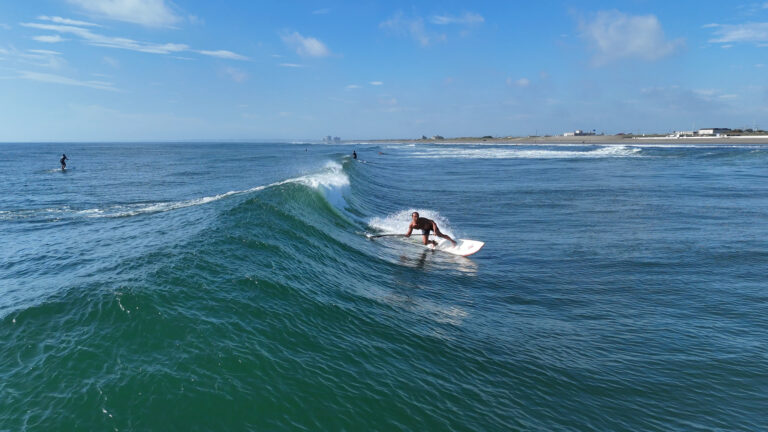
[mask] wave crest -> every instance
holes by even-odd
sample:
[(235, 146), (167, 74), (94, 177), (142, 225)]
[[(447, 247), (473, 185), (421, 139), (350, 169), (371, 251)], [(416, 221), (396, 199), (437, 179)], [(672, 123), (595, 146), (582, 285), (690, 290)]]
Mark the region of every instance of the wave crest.
[(246, 194), (285, 184), (294, 183), (301, 184), (322, 191), (328, 201), (339, 209), (343, 209), (346, 203), (343, 197), (343, 192), (350, 184), (349, 179), (343, 171), (341, 163), (329, 162), (320, 172), (293, 178), (265, 185), (258, 186), (243, 190), (231, 191), (215, 195), (176, 201), (163, 201), (120, 204), (113, 204), (102, 207), (86, 209), (74, 209), (68, 206), (33, 209), (7, 210), (0, 211), (0, 220), (52, 220), (56, 221), (67, 218), (83, 217), (88, 218), (111, 218), (128, 217), (146, 214), (158, 213), (211, 203), (232, 196)]

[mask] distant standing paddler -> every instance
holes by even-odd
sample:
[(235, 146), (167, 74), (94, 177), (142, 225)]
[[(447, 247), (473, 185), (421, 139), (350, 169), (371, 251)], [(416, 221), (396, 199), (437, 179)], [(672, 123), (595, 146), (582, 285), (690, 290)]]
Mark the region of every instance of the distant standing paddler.
[(353, 150), (353, 155), (352, 153), (353, 159), (357, 159), (357, 154), (355, 150)]
[(404, 237), (409, 237), (414, 229), (418, 229), (422, 230), (423, 242), (426, 245), (430, 243), (437, 247), (437, 242), (433, 240), (428, 240), (429, 232), (434, 231), (435, 235), (438, 237), (444, 238), (450, 241), (455, 245), (458, 244), (453, 239), (441, 232), (433, 220), (427, 218), (419, 217), (419, 212), (412, 212), (412, 220)]
[(66, 162), (64, 161), (68, 160), (66, 154), (62, 154), (62, 158), (60, 160), (61, 167), (62, 171), (65, 170), (66, 170)]

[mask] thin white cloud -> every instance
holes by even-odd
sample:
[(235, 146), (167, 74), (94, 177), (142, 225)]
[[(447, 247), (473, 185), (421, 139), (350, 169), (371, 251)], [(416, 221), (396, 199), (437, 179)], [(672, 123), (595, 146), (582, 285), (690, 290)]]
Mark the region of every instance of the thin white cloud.
[(71, 78), (53, 74), (28, 71), (19, 71), (19, 75), (18, 78), (28, 80), (49, 83), (83, 87), (109, 91), (119, 91), (112, 83), (101, 81), (82, 81)]
[(588, 43), (594, 52), (593, 62), (597, 65), (602, 65), (615, 61), (625, 59), (636, 59), (648, 61), (654, 61), (672, 54), (685, 44), (682, 39), (668, 40), (657, 17), (653, 15), (633, 16), (616, 11), (600, 11), (589, 21), (582, 21), (580, 25), (581, 35)]
[(0, 28), (1, 28), (5, 30), (10, 30), (11, 28), (11, 26), (5, 23), (0, 23)]
[(351, 85), (347, 85), (345, 88), (349, 90), (360, 89), (361, 87), (360, 85), (354, 84), (349, 84)]
[(116, 69), (120, 67), (120, 63), (118, 60), (108, 56), (104, 56), (102, 60), (103, 62), (111, 67)]
[(280, 67), (295, 68), (302, 68), (306, 67), (305, 65), (293, 63), (280, 63), (279, 65)]
[(132, 23), (150, 27), (169, 27), (179, 22), (181, 18), (175, 14), (169, 5), (163, 0), (68, 0), (69, 3), (78, 7), (87, 13), (100, 17), (113, 20)]
[(730, 95), (716, 89), (689, 89), (675, 85), (663, 87), (653, 87), (645, 88), (640, 90), (640, 95), (649, 101), (655, 106), (661, 109), (676, 111), (697, 112), (706, 111), (721, 112), (725, 105), (734, 98)]
[(462, 25), (472, 25), (481, 24), (485, 21), (482, 15), (475, 13), (470, 12), (466, 12), (459, 16), (445, 15), (435, 15), (429, 18), (432, 24), (441, 25), (457, 24)]
[(529, 79), (524, 77), (516, 80), (512, 78), (508, 78), (506, 83), (510, 86), (525, 87), (529, 87), (531, 83)]
[(192, 51), (208, 56), (227, 59), (243, 60), (247, 59), (247, 57), (225, 50), (195, 50), (185, 44), (175, 43), (157, 43), (137, 41), (129, 38), (107, 36), (95, 33), (89, 29), (75, 26), (54, 24), (36, 23), (21, 23), (22, 26), (32, 28), (51, 31), (63, 34), (69, 34), (84, 40), (91, 45), (103, 47), (122, 49), (155, 54), (171, 54), (183, 52)]
[(410, 37), (419, 43), (421, 46), (426, 47), (436, 42), (441, 42), (447, 39), (446, 34), (432, 32), (428, 31), (425, 26), (423, 18), (417, 17), (406, 17), (402, 12), (398, 12), (391, 18), (379, 24), (379, 28), (397, 36), (403, 36)]
[(22, 65), (32, 65), (38, 67), (43, 67), (53, 69), (61, 69), (67, 62), (61, 57), (61, 53), (56, 51), (39, 49), (34, 49), (21, 51), (12, 46), (7, 49), (0, 49), (0, 54), (8, 56), (8, 60), (13, 64)]
[(188, 15), (187, 18), (188, 22), (192, 25), (203, 25), (206, 23), (203, 19), (198, 17), (194, 15)]
[(32, 39), (38, 41), (38, 42), (49, 43), (59, 43), (68, 40), (63, 38), (59, 35), (40, 35), (38, 36), (33, 36)]
[(38, 20), (49, 21), (59, 24), (76, 26), (83, 27), (87, 27), (91, 26), (96, 27), (101, 27), (100, 25), (88, 22), (81, 21), (64, 18), (56, 16), (43, 16), (45, 15), (36, 17)]
[(244, 71), (240, 69), (232, 67), (227, 67), (222, 70), (222, 72), (235, 82), (240, 83), (244, 82), (248, 78), (248, 74)]
[(27, 51), (35, 54), (48, 55), (61, 55), (61, 53), (56, 51), (39, 49), (30, 49)]
[(190, 50), (187, 45), (171, 43), (161, 44), (141, 42), (126, 38), (105, 36), (95, 33), (88, 29), (74, 26), (34, 23), (21, 23), (21, 26), (52, 31), (65, 34), (70, 34), (81, 38), (93, 45), (113, 48), (117, 48), (156, 54), (165, 54)]
[(371, 81), (369, 84), (373, 86), (382, 86), (383, 84), (383, 82), (381, 81)]
[(330, 55), (331, 53), (325, 44), (319, 40), (313, 37), (305, 37), (297, 32), (283, 34), (282, 41), (291, 47), (296, 50), (297, 54), (304, 57), (325, 57)]
[(236, 60), (247, 60), (248, 58), (244, 56), (235, 53), (227, 50), (216, 50), (212, 51), (206, 50), (200, 50), (196, 52), (204, 55), (209, 56), (225, 59)]
[(398, 104), (398, 102), (396, 98), (387, 96), (388, 97), (383, 97), (379, 98), (379, 102), (381, 105), (390, 106), (394, 106)]
[(705, 26), (705, 28), (713, 28), (715, 36), (708, 41), (714, 43), (728, 44), (733, 43), (751, 43), (760, 44), (768, 42), (768, 23), (762, 22), (762, 23), (731, 24), (710, 24)]
[(330, 8), (324, 8), (322, 9), (314, 10), (312, 13), (312, 14), (317, 15), (322, 15), (327, 14), (330, 12)]

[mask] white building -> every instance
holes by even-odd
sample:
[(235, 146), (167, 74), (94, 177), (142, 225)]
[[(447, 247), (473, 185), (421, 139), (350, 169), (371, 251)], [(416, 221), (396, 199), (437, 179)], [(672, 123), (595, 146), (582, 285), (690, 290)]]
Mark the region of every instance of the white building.
[(668, 136), (668, 137), (673, 138), (688, 137), (692, 137), (696, 135), (698, 133), (695, 131), (675, 131), (675, 132), (669, 135)]
[(706, 128), (702, 129), (699, 129), (697, 132), (698, 135), (703, 136), (711, 136), (722, 135), (726, 134), (731, 131), (730, 130), (729, 128)]
[(595, 135), (595, 131), (590, 132), (586, 132), (582, 130), (576, 130), (573, 132), (567, 132), (562, 135), (565, 136), (590, 136)]

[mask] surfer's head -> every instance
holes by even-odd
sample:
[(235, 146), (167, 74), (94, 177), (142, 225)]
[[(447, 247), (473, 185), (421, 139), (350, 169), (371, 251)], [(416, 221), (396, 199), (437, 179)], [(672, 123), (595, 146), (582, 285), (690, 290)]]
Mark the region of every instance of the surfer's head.
[(412, 215), (413, 220), (415, 220), (419, 218), (419, 213), (417, 212), (413, 212)]

